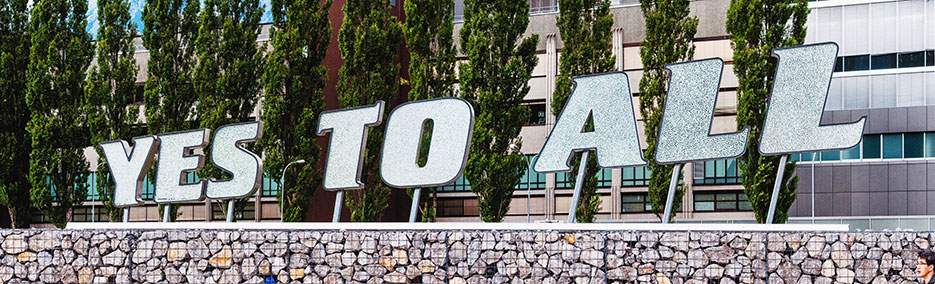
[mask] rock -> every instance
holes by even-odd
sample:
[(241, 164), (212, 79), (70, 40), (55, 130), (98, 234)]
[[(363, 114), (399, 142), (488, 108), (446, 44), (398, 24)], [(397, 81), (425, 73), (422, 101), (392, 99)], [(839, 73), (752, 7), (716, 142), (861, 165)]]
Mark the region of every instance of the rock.
[(604, 264), (604, 253), (600, 251), (592, 249), (588, 249), (581, 253), (581, 261), (589, 265), (597, 267), (602, 267)]
[(225, 268), (230, 268), (232, 264), (232, 253), (230, 247), (226, 247), (221, 250), (216, 254), (210, 258), (209, 263), (212, 267)]
[(734, 250), (726, 246), (718, 246), (715, 247), (704, 249), (704, 254), (713, 262), (723, 265), (730, 263), (734, 256)]
[(566, 234), (564, 238), (567, 243), (570, 244), (574, 244), (576, 240), (576, 238), (574, 234), (570, 233), (568, 234)]
[(167, 259), (169, 262), (182, 261), (187, 257), (188, 253), (187, 247), (185, 243), (179, 242), (170, 243), (167, 252)]
[(704, 275), (706, 278), (713, 279), (721, 278), (723, 275), (725, 271), (725, 269), (719, 265), (715, 264), (711, 264), (704, 268)]
[(838, 268), (837, 271), (837, 276), (835, 279), (836, 282), (845, 283), (854, 283), (855, 278), (855, 274), (852, 270), (844, 268)]
[(819, 258), (823, 252), (825, 246), (826, 246), (825, 242), (825, 238), (822, 236), (812, 236), (806, 244), (806, 248), (808, 251), (809, 257), (814, 258)]
[(870, 283), (873, 281), (874, 277), (878, 275), (878, 265), (876, 260), (870, 259), (862, 259), (858, 260), (855, 268), (855, 274), (856, 280), (862, 283)]
[(787, 283), (791, 283), (798, 280), (802, 273), (800, 268), (796, 265), (789, 261), (784, 261), (777, 267), (777, 274)]
[(18, 261), (22, 263), (37, 261), (37, 254), (29, 251), (24, 251), (26, 252), (19, 253), (17, 257)]
[(103, 263), (104, 265), (113, 266), (123, 266), (125, 263), (126, 258), (127, 254), (119, 250), (116, 250), (103, 257)]
[(816, 259), (808, 258), (803, 261), (801, 265), (801, 269), (802, 273), (809, 275), (821, 275), (823, 267), (822, 262)]
[(821, 271), (821, 275), (825, 277), (833, 277), (835, 274), (835, 269), (833, 261), (829, 259), (830, 260), (825, 260), (822, 265)]
[(407, 281), (407, 277), (403, 274), (399, 272), (395, 272), (387, 274), (383, 277), (383, 281), (390, 283), (406, 283)]
[[(773, 252), (782, 252), (786, 250), (786, 244), (785, 240), (782, 236), (782, 234), (775, 233), (771, 233), (767, 235), (768, 244), (767, 247), (768, 251)], [(788, 279), (787, 277), (783, 279)]]
[(708, 263), (708, 257), (704, 253), (704, 252), (699, 249), (695, 249), (688, 252), (688, 264), (693, 268), (701, 268), (705, 267)]
[(837, 267), (842, 268), (853, 268), (853, 258), (851, 253), (847, 246), (841, 242), (835, 242), (831, 247), (831, 257)]
[(0, 245), (6, 254), (10, 254), (12, 255), (19, 254), (27, 250), (28, 246), (24, 236), (19, 234), (15, 235), (8, 236), (4, 239)]
[(418, 270), (422, 273), (433, 273), (436, 269), (436, 265), (430, 261), (426, 260), (422, 260), (417, 264)]
[(396, 258), (385, 256), (379, 257), (379, 261), (380, 265), (391, 271), (394, 270), (395, 266), (396, 266), (397, 262)]

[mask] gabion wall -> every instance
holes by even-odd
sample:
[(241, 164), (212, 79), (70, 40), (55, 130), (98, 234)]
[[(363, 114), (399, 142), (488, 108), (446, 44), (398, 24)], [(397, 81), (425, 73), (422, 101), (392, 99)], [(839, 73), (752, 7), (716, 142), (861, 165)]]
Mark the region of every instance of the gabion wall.
[(935, 234), (900, 232), (844, 233), (644, 232), (620, 231), (341, 231), (105, 230), (1, 230), (0, 235), (0, 281), (6, 283), (416, 283), (875, 283), (918, 282), (914, 270), (918, 252), (935, 244)]

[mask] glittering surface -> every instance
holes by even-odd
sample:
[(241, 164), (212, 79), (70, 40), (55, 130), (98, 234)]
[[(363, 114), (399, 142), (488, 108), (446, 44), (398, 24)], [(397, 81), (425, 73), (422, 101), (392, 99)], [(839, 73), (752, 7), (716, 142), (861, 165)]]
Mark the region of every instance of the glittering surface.
[[(460, 175), (466, 161), (472, 130), (474, 114), (470, 103), (458, 98), (443, 98), (407, 103), (398, 107), (392, 112), (386, 125), (387, 129), (382, 154), (381, 169), (381, 177), (386, 184), (399, 188), (435, 186), (444, 185), (454, 181)], [(432, 120), (433, 127), (429, 150), (425, 166), (421, 167), (417, 164), (423, 124), (427, 120)]]
[(244, 148), (241, 144), (256, 141), (260, 138), (262, 130), (262, 122), (249, 122), (243, 123), (226, 125), (216, 129), (212, 142), (211, 153), (212, 163), (233, 175), (230, 180), (220, 181), (209, 180), (206, 186), (206, 197), (213, 199), (229, 199), (250, 196), (260, 186), (262, 177), (262, 161), (260, 157)]
[[(195, 183), (187, 184), (186, 173), (200, 169), (204, 164), (204, 156), (197, 153), (207, 145), (210, 134), (210, 129), (196, 129), (158, 135), (160, 142), (158, 157), (154, 202), (159, 203), (167, 203), (202, 200), (204, 193), (204, 180)], [(191, 155), (186, 155), (187, 149), (193, 149), (197, 152)]]
[(779, 57), (779, 61), (760, 142), (759, 151), (765, 155), (844, 149), (850, 148), (858, 144), (862, 138), (865, 117), (853, 123), (819, 126), (837, 51), (837, 45), (833, 43), (824, 43), (776, 50), (772, 53)]
[(720, 82), (723, 63), (720, 59), (710, 59), (667, 65), (666, 68), (670, 70), (671, 74), (659, 136), (659, 140), (655, 158), (658, 163), (663, 164), (683, 163), (690, 161), (719, 159), (735, 157), (743, 154), (749, 131), (748, 127), (737, 133), (709, 135)]
[[(597, 162), (602, 168), (645, 165), (640, 147), (628, 77), (623, 73), (609, 73), (604, 74), (575, 78), (576, 86), (539, 156), (533, 168), (538, 173), (571, 171), (569, 163), (572, 153), (577, 150), (596, 149)], [(589, 114), (593, 114), (594, 132), (581, 133)]]
[(378, 125), (381, 121), (384, 105), (383, 101), (378, 101), (375, 105), (331, 111), (321, 113), (318, 131), (318, 135), (322, 135), (326, 132), (332, 132), (327, 155), (327, 159), (323, 184), (323, 189), (330, 190), (360, 189), (365, 186), (360, 181), (360, 176), (364, 151), (363, 146), (367, 136), (367, 127)]
[(100, 143), (99, 147), (101, 148), (115, 184), (113, 200), (114, 205), (118, 207), (124, 207), (138, 205), (142, 203), (139, 195), (142, 191), (144, 177), (151, 165), (158, 145), (158, 141), (155, 136), (143, 136), (134, 138), (134, 145), (132, 149), (126, 141), (119, 140)]

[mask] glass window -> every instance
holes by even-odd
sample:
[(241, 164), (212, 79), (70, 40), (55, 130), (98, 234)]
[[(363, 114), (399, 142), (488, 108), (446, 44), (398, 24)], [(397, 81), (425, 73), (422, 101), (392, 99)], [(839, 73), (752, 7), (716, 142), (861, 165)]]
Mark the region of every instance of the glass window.
[(821, 153), (821, 160), (824, 161), (836, 161), (840, 160), (841, 156), (840, 151), (827, 151)]
[[(899, 18), (899, 48), (904, 51), (919, 50), (925, 50), (924, 43), (925, 37), (920, 35), (925, 35), (925, 6), (927, 1), (898, 1), (899, 10), (898, 14)], [(929, 18), (934, 17), (931, 14)]]
[(536, 104), (531, 104), (527, 105), (530, 110), (529, 122), (528, 120), (527, 125), (544, 125), (546, 120), (546, 103), (538, 103)]
[(920, 67), (925, 65), (925, 51), (920, 51), (916, 52), (899, 53), (899, 60), (898, 64), (899, 68)]
[(904, 133), (904, 158), (920, 158), (924, 156), (924, 133)]
[(440, 187), (436, 188), (440, 191), (470, 191), (471, 189), (470, 185), (467, 179), (462, 174), (454, 183)]
[(842, 97), (845, 110), (846, 109), (864, 109), (869, 108), (870, 104), (869, 78), (865, 76), (860, 77), (840, 78), (832, 78), (831, 85), (829, 92), (829, 97), (836, 92), (841, 92), (837, 89), (843, 89)]
[[(852, 79), (850, 78), (832, 78), (830, 82), (828, 93), (826, 97), (824, 108), (825, 111), (834, 110), (838, 110), (842, 109), (842, 81)], [(849, 91), (844, 94), (850, 95)]]
[(816, 38), (820, 41), (825, 41), (842, 42), (842, 22), (841, 18), (842, 12), (842, 7), (830, 7), (828, 8), (816, 9), (818, 22), (816, 26)]
[(902, 158), (902, 134), (883, 134), (883, 158), (886, 159)]
[(836, 58), (834, 67), (833, 72), (842, 72), (843, 70), (843, 57), (840, 57), (840, 56)]
[(881, 157), (880, 148), (880, 135), (875, 134), (873, 135), (864, 135), (863, 140), (863, 159), (873, 159)]
[(871, 79), (872, 90), (871, 97), (871, 107), (875, 108), (896, 107), (896, 85), (897, 75), (883, 75), (881, 76), (872, 76)]
[(923, 76), (925, 76), (927, 84), (926, 98), (928, 106), (929, 105), (935, 105), (935, 72), (928, 72)]
[(516, 189), (544, 189), (546, 181), (546, 175), (544, 174), (535, 172), (532, 167), (535, 163), (536, 156), (530, 155), (525, 156), (527, 163), (527, 168), (524, 174), (521, 178), (520, 183), (516, 185)]
[(694, 197), (694, 211), (746, 211), (753, 210), (745, 194), (741, 191), (724, 191), (722, 192), (695, 192)]
[(843, 22), (842, 27), (843, 34), (841, 44), (841, 55), (867, 54), (869, 51), (869, 41), (868, 26), (869, 22), (868, 13), (869, 5), (851, 5), (849, 6), (844, 6), (842, 18)]
[(613, 178), (612, 177), (612, 169), (600, 169), (597, 174), (598, 180), (597, 186), (600, 187), (611, 187)]
[(149, 175), (145, 175), (143, 183), (143, 187), (141, 197), (144, 200), (150, 200), (154, 199), (154, 193), (155, 187), (153, 183), (149, 178)]
[(930, 133), (925, 133), (925, 157), (935, 157), (935, 132), (928, 132)]
[(530, 14), (554, 12), (557, 11), (557, 0), (529, 0), (530, 7), (529, 12)]
[[(935, 51), (931, 50), (927, 51), (925, 56), (926, 58), (926, 65), (929, 66), (935, 66)], [(935, 37), (935, 36), (931, 36), (930, 34), (931, 37)]]
[(280, 186), (278, 181), (264, 174), (263, 180), (262, 181), (262, 185), (261, 196), (277, 196), (279, 192)]
[(842, 153), (841, 158), (846, 160), (859, 159), (860, 159), (861, 149), (860, 145), (859, 145), (855, 147), (841, 152)]
[(844, 59), (844, 71), (851, 71), (870, 70), (870, 55), (856, 55), (854, 56), (846, 56)]
[(453, 12), (454, 10), (453, 22), (463, 22), (464, 20), (464, 9), (465, 7), (464, 0), (454, 0), (454, 7)]
[(556, 178), (556, 188), (559, 189), (569, 189), (573, 188), (574, 180), (571, 179), (571, 173), (560, 172), (555, 174)]
[(738, 184), (742, 182), (742, 180), (739, 175), (739, 169), (736, 159), (732, 159), (728, 160), (722, 160), (706, 161), (703, 163), (696, 163), (696, 167), (703, 167), (703, 171), (699, 171), (705, 174), (702, 176), (696, 176), (694, 182), (696, 184)]
[(644, 186), (648, 185), (649, 180), (651, 177), (651, 171), (645, 166), (640, 166), (636, 167), (621, 168), (622, 174), (621, 186), (625, 187), (637, 187)]
[(621, 208), (623, 213), (647, 213), (652, 211), (651, 204), (648, 199), (648, 193), (623, 193), (621, 197), (622, 199), (622, 204)]
[(897, 48), (896, 28), (897, 22), (897, 2), (888, 2), (886, 3), (874, 3), (870, 8), (871, 48), (870, 52), (874, 54), (896, 52)]
[[(886, 69), (897, 68), (897, 53), (888, 53), (890, 54), (871, 55), (871, 66), (873, 70)], [(900, 58), (900, 64), (901, 62), (901, 56)]]

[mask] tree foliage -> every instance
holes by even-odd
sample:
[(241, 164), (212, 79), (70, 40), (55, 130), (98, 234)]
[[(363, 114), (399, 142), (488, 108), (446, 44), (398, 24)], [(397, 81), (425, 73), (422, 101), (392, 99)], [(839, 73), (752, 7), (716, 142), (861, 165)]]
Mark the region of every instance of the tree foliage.
[[(644, 132), (648, 146), (644, 153), (651, 175), (648, 186), (648, 195), (654, 214), (662, 220), (674, 166), (657, 164), (654, 157), (658, 141), (658, 134), (667, 92), (668, 75), (664, 68), (666, 64), (682, 61), (691, 60), (694, 52), (693, 39), (697, 30), (698, 18), (689, 16), (689, 0), (664, 1), (650, 0), (640, 0), (646, 28), (646, 36), (641, 45), (640, 51), (643, 73), (639, 86), (640, 97), (640, 111), (645, 123)], [(670, 217), (674, 217), (681, 205), (684, 189), (680, 184), (676, 189), (673, 202), (673, 209)], [(680, 171), (679, 180), (683, 177)]]
[[(408, 95), (409, 101), (455, 96), (454, 84), (456, 79), (454, 70), (456, 50), (453, 44), (453, 2), (449, 0), (409, 0), (404, 3), (406, 15), (405, 34), (410, 57), (409, 74), (409, 84), (411, 88)], [(428, 200), (429, 195), (435, 192), (436, 188), (426, 188), (421, 196), (420, 209), (423, 222), (431, 222), (435, 220), (435, 207), (434, 200)], [(424, 165), (430, 139), (431, 129), (427, 128), (423, 135), (420, 153), (420, 165)]]
[(785, 223), (788, 217), (788, 211), (795, 199), (798, 178), (795, 174), (796, 162), (791, 162), (780, 166), (780, 156), (761, 156), (758, 151), (760, 137), (765, 116), (768, 95), (774, 79), (777, 61), (771, 57), (771, 50), (803, 44), (806, 34), (805, 25), (809, 11), (807, 0), (774, 0), (764, 1), (742, 0), (732, 0), (728, 12), (726, 27), (731, 39), (733, 50), (734, 72), (738, 78), (738, 105), (737, 128), (751, 127), (746, 152), (739, 160), (744, 190), (753, 208), (757, 222), (764, 223), (767, 214), (778, 168), (784, 165), (785, 171), (782, 179), (774, 223)]
[(478, 205), (481, 217), (486, 222), (501, 222), (509, 209), (515, 187), (519, 182), (527, 165), (525, 158), (517, 151), (511, 151), (511, 145), (521, 146), (522, 142), (518, 136), (522, 127), (528, 119), (529, 109), (521, 103), (529, 90), (528, 82), (538, 59), (535, 53), (539, 35), (522, 38), (529, 22), (529, 5), (528, 1), (502, 0), (467, 0), (464, 14), (465, 22), (460, 32), (461, 50), (468, 60), (459, 66), (459, 77), (462, 97), (473, 105), (476, 115), (471, 148), (465, 175), (473, 192), (479, 195)]
[[(339, 71), (338, 93), (341, 107), (347, 108), (375, 104), (379, 99), (386, 102), (386, 108), (391, 109), (397, 100), (399, 83), (399, 50), (404, 34), (402, 26), (395, 17), (390, 15), (390, 0), (348, 0), (343, 8), (344, 18), (338, 35), (341, 54), (344, 64)], [(383, 184), (379, 174), (379, 158), (385, 131), (383, 125), (370, 128), (367, 138), (362, 178), (365, 188), (349, 192), (346, 203), (351, 212), (351, 220), (358, 222), (370, 222), (379, 220), (388, 206), (387, 202), (391, 189)], [(383, 116), (389, 115), (387, 110)]]
[[(572, 78), (576, 76), (614, 71), (615, 57), (612, 53), (612, 38), (611, 28), (613, 24), (613, 18), (609, 11), (610, 1), (601, 1), (597, 7), (594, 0), (562, 0), (558, 2), (561, 8), (557, 23), (564, 45), (560, 59), (558, 76), (552, 102), (552, 114), (559, 116), (573, 90), (573, 83)], [(585, 183), (582, 185), (580, 201), (576, 208), (576, 221), (584, 223), (594, 222), (595, 214), (600, 210), (601, 199), (597, 192), (598, 175), (599, 169), (596, 157), (592, 154), (587, 162)], [(576, 153), (572, 160), (572, 171), (566, 176), (576, 182), (581, 156)], [(586, 131), (593, 131), (593, 123), (589, 122), (586, 126)]]
[(26, 72), (29, 62), (30, 37), (27, 31), (28, 19), (27, 0), (0, 0), (0, 144), (4, 145), (0, 150), (0, 204), (7, 206), (14, 228), (25, 228), (29, 226), (33, 210), (30, 200), (30, 183), (27, 178), (29, 169), (29, 154), (31, 150), (31, 139), (26, 125), (30, 118), (30, 111), (27, 107), (26, 98)]
[(304, 221), (314, 193), (321, 183), (321, 172), (316, 165), (322, 153), (316, 141), (319, 115), (324, 109), (322, 91), (327, 81), (327, 69), (322, 63), (331, 40), (331, 28), (329, 20), (331, 1), (303, 0), (272, 1), (273, 27), (271, 31), (271, 44), (273, 49), (268, 56), (269, 61), (262, 77), (262, 82), (265, 92), (263, 100), (261, 117), (264, 122), (264, 133), (259, 145), (264, 150), (266, 174), (271, 177), (281, 177), (285, 166), (290, 162), (304, 158), (308, 163), (293, 165), (290, 169), (294, 170), (281, 187), (279, 198), (283, 205), (283, 220), (289, 222)]
[(88, 165), (82, 149), (90, 144), (90, 136), (87, 126), (87, 113), (85, 88), (85, 73), (89, 66), (93, 55), (93, 46), (90, 36), (86, 31), (86, 22), (87, 1), (75, 0), (42, 0), (35, 2), (30, 16), (29, 33), (31, 40), (29, 62), (27, 70), (26, 99), (31, 115), (27, 128), (31, 136), (32, 148), (29, 165), (30, 194), (32, 205), (54, 224), (60, 228), (64, 227), (70, 218), (71, 208), (84, 200), (87, 194)]
[[(92, 67), (88, 75), (88, 83), (86, 90), (88, 97), (88, 124), (93, 145), (110, 140), (119, 140), (130, 141), (133, 135), (132, 128), (138, 118), (139, 108), (126, 106), (134, 94), (138, 68), (133, 57), (134, 52), (133, 39), (136, 35), (135, 25), (130, 21), (129, 4), (126, 0), (97, 0), (99, 25), (97, 41), (97, 64)], [(95, 146), (99, 156), (97, 170), (98, 175), (97, 184), (99, 197), (112, 223), (122, 220), (123, 211), (116, 208), (113, 204), (114, 185), (107, 166), (104, 162), (102, 150)]]
[[(196, 61), (195, 50), (195, 41), (199, 27), (200, 2), (196, 0), (147, 0), (142, 13), (144, 28), (142, 33), (143, 45), (149, 52), (150, 57), (147, 63), (147, 79), (144, 92), (145, 112), (149, 133), (156, 134), (185, 130), (196, 127), (198, 123), (194, 121), (195, 106), (198, 96), (194, 94), (193, 81), (193, 73)], [(177, 216), (177, 205), (171, 205), (170, 219), (174, 221)], [(161, 215), (165, 206), (159, 206)], [(150, 177), (154, 177), (151, 172)]]
[[(259, 23), (263, 10), (258, 0), (245, 1), (227, 0), (206, 0), (200, 15), (200, 25), (196, 42), (196, 52), (198, 63), (193, 76), (193, 87), (198, 97), (197, 114), (201, 128), (214, 129), (227, 124), (252, 121), (251, 115), (255, 109), (260, 96), (260, 77), (265, 67), (265, 57), (256, 41), (260, 28)], [(199, 176), (203, 178), (213, 178), (217, 180), (229, 180), (231, 175), (210, 163), (206, 163)], [(249, 197), (245, 197), (235, 201), (235, 211), (243, 210)], [(205, 151), (206, 159), (211, 161), (210, 146)], [(225, 212), (228, 208), (222, 204), (221, 207)]]

